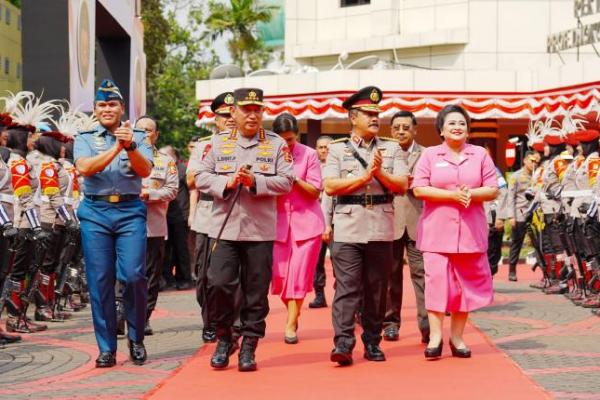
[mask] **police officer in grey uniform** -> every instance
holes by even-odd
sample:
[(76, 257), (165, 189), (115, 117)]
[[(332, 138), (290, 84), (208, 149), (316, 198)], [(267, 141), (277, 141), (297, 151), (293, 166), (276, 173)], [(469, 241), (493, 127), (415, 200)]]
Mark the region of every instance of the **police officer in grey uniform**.
[(526, 214), (532, 202), (526, 198), (526, 192), (531, 189), (533, 173), (539, 161), (537, 154), (532, 151), (528, 151), (525, 155), (522, 168), (514, 172), (510, 178), (508, 184), (507, 207), (510, 225), (512, 229), (511, 234), (511, 241), (509, 257), (509, 281), (517, 281), (516, 269), (526, 233), (528, 228), (526, 220)]
[(483, 203), (489, 229), (488, 236), (488, 248), (487, 252), (488, 260), (491, 270), (492, 276), (498, 272), (498, 265), (501, 259), (501, 252), (503, 240), (505, 220), (510, 216), (507, 209), (508, 187), (507, 183), (501, 171), (496, 166), (496, 175), (498, 183), (499, 195), (495, 200)]
[(393, 261), (394, 217), (393, 193), (404, 193), (407, 186), (407, 167), (397, 140), (378, 137), (381, 89), (371, 86), (362, 89), (344, 101), (343, 106), (348, 110), (352, 131), (350, 139), (342, 139), (331, 142), (324, 174), (324, 186), (327, 193), (336, 197), (333, 221), (335, 227), (332, 249), (332, 257), (336, 280), (336, 288), (333, 303), (334, 348), (330, 356), (331, 361), (347, 366), (353, 362), (352, 353), (356, 341), (354, 333), (355, 315), (362, 299), (362, 340), (365, 346), (364, 358), (373, 361), (385, 361), (385, 356), (379, 346), (386, 305), (386, 293), (389, 275)]
[(142, 116), (136, 121), (135, 128), (146, 132), (146, 140), (152, 146), (154, 164), (150, 176), (142, 178), (142, 188), (140, 196), (147, 206), (147, 235), (146, 258), (146, 276), (148, 280), (148, 299), (145, 330), (145, 335), (152, 335), (153, 331), (149, 322), (152, 313), (156, 306), (159, 290), (160, 278), (164, 261), (165, 239), (167, 235), (167, 226), (166, 215), (169, 202), (175, 199), (177, 195), (179, 182), (177, 168), (174, 160), (168, 155), (157, 150), (156, 145), (159, 135), (157, 123), (154, 119), (148, 116)]
[[(219, 241), (211, 244), (212, 251), (207, 272), (207, 285), (209, 320), (216, 324), (218, 343), (211, 360), (211, 367), (219, 369), (227, 367), (234, 345), (231, 328), (234, 322), (234, 300), (239, 280), (243, 298), (241, 313), (241, 332), (243, 339), (239, 355), (238, 370), (243, 371), (256, 371), (255, 351), (259, 338), (264, 337), (266, 325), (265, 320), (269, 310), (267, 294), (271, 279), (273, 241), (276, 236), (276, 196), (290, 192), (293, 184), (293, 165), (290, 151), (285, 142), (277, 135), (262, 128), (263, 96), (261, 89), (242, 88), (235, 91), (232, 112), (237, 128), (229, 132), (222, 132), (212, 137), (210, 149), (202, 161), (195, 182), (198, 189), (213, 196), (212, 222), (208, 236), (215, 240), (219, 235), (220, 227), (224, 227)], [(225, 221), (230, 209), (230, 219)]]
[[(187, 169), (187, 182), (190, 193), (190, 208), (191, 230), (196, 232), (195, 245), (195, 273), (197, 277), (196, 288), (197, 300), (201, 308), (203, 323), (203, 330), (202, 337), (204, 342), (216, 342), (216, 332), (214, 324), (210, 323), (208, 317), (208, 309), (206, 299), (206, 277), (209, 248), (209, 240), (208, 236), (213, 202), (212, 196), (197, 190), (194, 182), (196, 173), (199, 169), (201, 162), (211, 148), (210, 141), (212, 137), (208, 136), (200, 139), (191, 154)], [(225, 92), (216, 97), (212, 102), (210, 107), (215, 116), (216, 132), (230, 131), (236, 128), (235, 122), (231, 116), (231, 107), (233, 103), (233, 92)]]
[[(395, 341), (399, 339), (399, 330), (401, 323), (401, 314), (403, 291), (403, 283), (404, 253), (407, 255), (411, 279), (416, 297), (418, 326), (421, 333), (421, 340), (424, 344), (429, 342), (429, 323), (424, 300), (424, 268), (423, 255), (416, 247), (416, 232), (418, 219), (422, 211), (422, 201), (417, 199), (413, 196), (412, 191), (408, 191), (405, 196), (396, 196), (394, 200), (395, 216), (394, 261), (391, 273), (387, 298), (387, 307), (383, 325), (384, 325), (383, 339), (387, 341)], [(398, 140), (411, 176), (424, 148), (414, 140), (417, 133), (417, 119), (410, 111), (400, 111), (391, 117), (391, 128), (392, 136)]]

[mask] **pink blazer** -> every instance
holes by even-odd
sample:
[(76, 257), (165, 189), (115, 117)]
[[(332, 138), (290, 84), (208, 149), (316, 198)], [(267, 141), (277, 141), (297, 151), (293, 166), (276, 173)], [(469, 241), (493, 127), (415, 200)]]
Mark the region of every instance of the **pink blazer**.
[[(417, 227), (417, 248), (425, 252), (450, 253), (479, 253), (487, 251), (488, 241), (488, 226), (482, 202), (472, 202), (467, 209), (455, 202), (431, 202), (426, 200)], [(433, 187), (450, 190), (454, 190), (461, 185), (465, 185), (470, 188), (489, 187), (498, 187), (495, 167), (491, 158), (483, 147), (466, 144), (461, 152), (462, 161), (458, 162), (453, 158), (447, 145), (443, 144), (425, 149), (415, 168), (414, 179), (411, 187)]]
[[(288, 233), (291, 229), (295, 241), (299, 241), (309, 239), (322, 234), (325, 227), (323, 214), (321, 210), (319, 199), (310, 199), (301, 193), (295, 185), (291, 192), (277, 198), (277, 241), (284, 242), (288, 241)], [(292, 151), (294, 172), (295, 176), (313, 185), (320, 190), (322, 189), (321, 172), (321, 168), (316, 151), (311, 148), (300, 143), (296, 143)]]

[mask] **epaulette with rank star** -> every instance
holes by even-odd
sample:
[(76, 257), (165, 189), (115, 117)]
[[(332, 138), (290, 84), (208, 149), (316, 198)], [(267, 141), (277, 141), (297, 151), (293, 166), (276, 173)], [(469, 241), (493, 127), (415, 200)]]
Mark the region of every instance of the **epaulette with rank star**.
[(348, 141), (350, 139), (347, 137), (343, 138), (342, 138), (331, 141), (330, 144), (343, 143)]

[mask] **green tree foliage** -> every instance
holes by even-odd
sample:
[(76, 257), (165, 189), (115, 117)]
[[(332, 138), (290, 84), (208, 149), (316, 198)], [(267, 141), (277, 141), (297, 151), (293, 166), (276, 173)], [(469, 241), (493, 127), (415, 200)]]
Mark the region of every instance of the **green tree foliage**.
[(208, 30), (203, 37), (209, 37), (213, 42), (218, 38), (228, 34), (232, 37), (227, 42), (227, 46), (234, 63), (246, 70), (254, 70), (263, 67), (268, 60), (270, 52), (256, 34), (256, 22), (268, 23), (272, 17), (272, 13), (276, 11), (278, 7), (259, 5), (257, 0), (229, 0), (228, 4), (215, 0), (209, 0), (208, 7), (208, 15), (204, 22)]
[[(176, 19), (174, 10), (167, 12), (165, 16), (159, 13), (151, 14), (167, 6), (175, 6), (178, 0), (144, 0), (142, 13), (149, 20), (145, 25), (145, 50), (148, 57), (147, 84), (147, 102), (148, 114), (157, 119), (161, 133), (158, 144), (160, 146), (168, 144), (183, 150), (190, 138), (195, 135), (204, 136), (211, 132), (195, 127), (197, 117), (198, 105), (195, 99), (195, 81), (202, 79), (207, 79), (209, 72), (218, 62), (216, 55), (209, 45), (198, 36), (202, 30), (202, 12), (198, 9), (190, 8), (185, 23), (181, 24)], [(154, 65), (151, 65), (150, 55), (155, 58)], [(144, 9), (148, 3), (154, 3), (146, 10)], [(156, 23), (161, 17), (165, 22)]]
[(9, 0), (9, 3), (14, 5), (15, 6), (19, 8), (21, 8), (21, 0)]

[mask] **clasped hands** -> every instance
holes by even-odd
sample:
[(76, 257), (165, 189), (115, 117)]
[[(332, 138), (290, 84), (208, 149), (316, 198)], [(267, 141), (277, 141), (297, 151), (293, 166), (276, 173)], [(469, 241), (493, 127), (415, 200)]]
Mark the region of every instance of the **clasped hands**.
[(240, 184), (246, 187), (250, 188), (255, 186), (255, 177), (252, 171), (250, 165), (242, 165), (236, 173), (232, 176), (228, 180), (226, 188), (228, 189), (232, 189), (236, 187)]
[(454, 200), (465, 207), (466, 209), (470, 205), (472, 197), (471, 193), (469, 189), (466, 185), (462, 185), (454, 191)]
[(133, 130), (131, 127), (130, 122), (131, 121), (127, 120), (120, 126), (115, 130), (114, 135), (117, 140), (115, 145), (120, 149), (128, 149), (133, 141)]

